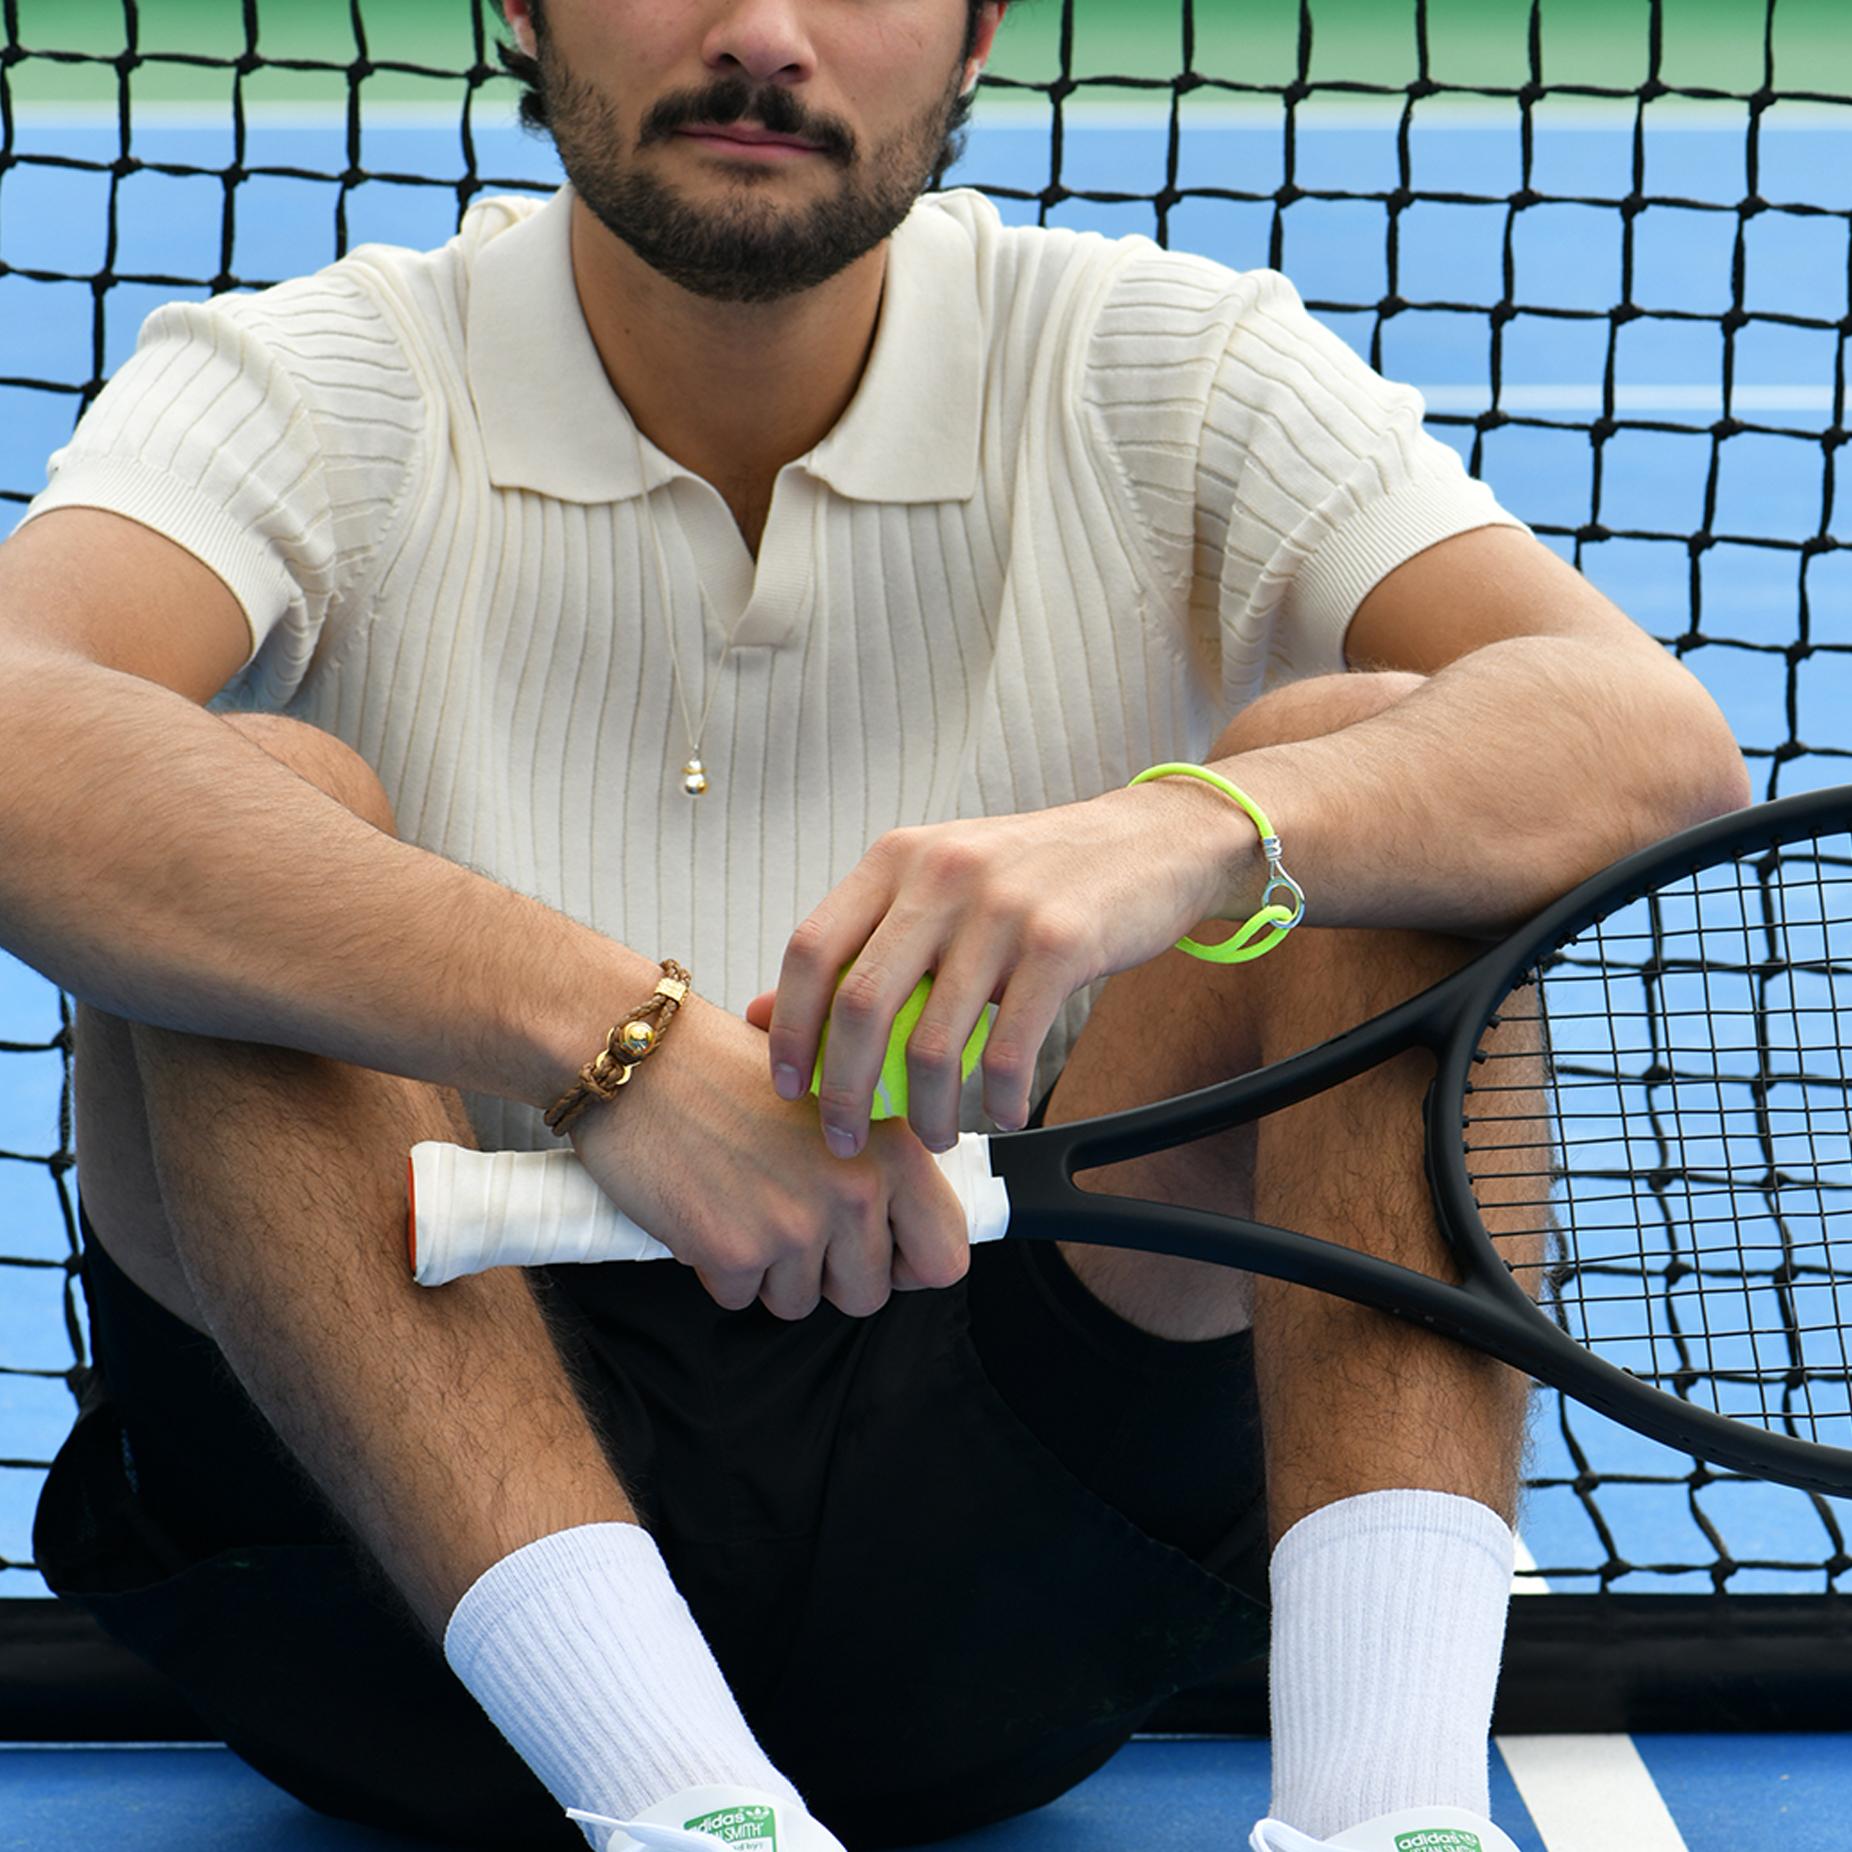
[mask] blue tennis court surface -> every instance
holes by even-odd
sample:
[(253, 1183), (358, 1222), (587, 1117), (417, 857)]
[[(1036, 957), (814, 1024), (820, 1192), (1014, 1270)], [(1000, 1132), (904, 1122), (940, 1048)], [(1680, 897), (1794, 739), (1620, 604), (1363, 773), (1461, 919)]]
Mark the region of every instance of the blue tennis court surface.
[[(51, 1852), (51, 1848), (121, 1845), (147, 1852), (409, 1852), (432, 1843), (332, 1821), (303, 1808), (220, 1747), (0, 1747), (0, 1852)], [(1643, 1773), (1630, 1788), (1604, 1790), (1605, 1815), (1581, 1830), (1541, 1830), (1501, 1752), (1492, 1762), (1492, 1812), (1523, 1852), (1740, 1852), (1777, 1844), (1783, 1852), (1844, 1852), (1847, 1778), (1845, 1738), (1693, 1736), (1633, 1738)], [(1269, 1799), (1267, 1745), (1260, 1741), (1141, 1738), (1067, 1795), (1033, 1814), (939, 1843), (949, 1852), (1240, 1852), (1253, 1821), (1265, 1815)], [(1531, 1773), (1529, 1797), (1541, 1814), (1574, 1802), (1573, 1782), (1543, 1783)]]
[[(1743, 111), (1726, 105), (1657, 123), (1647, 137), (1648, 192), (1686, 201), (1624, 217), (1609, 204), (1554, 204), (1519, 213), (1485, 200), (1524, 183), (1516, 122), (1457, 111), (1417, 125), (1409, 141), (1413, 186), (1462, 199), (1422, 201), (1398, 213), (1393, 276), (1382, 202), (1316, 194), (1381, 192), (1397, 172), (1395, 115), (1301, 113), (1293, 204), (1190, 198), (1169, 213), (1169, 242), (1244, 269), (1277, 261), (1326, 321), (1388, 375), (1424, 389), (1437, 433), (1473, 460), (1501, 497), (1653, 634), (1682, 646), (1748, 751), (1759, 796), (1842, 782), (1852, 696), (1852, 550), (1803, 549), (1825, 535), (1852, 549), (1846, 469), (1828, 469), (1849, 269), (1844, 218), (1734, 210), (1748, 192)], [(1551, 1587), (1567, 1591), (1819, 1593), (1845, 1554), (1852, 1504), (1737, 1480), (1692, 1481), (1690, 1462), (1551, 1395), (1538, 1397), (1522, 1540)], [(114, 271), (103, 307), (103, 369), (127, 355), (143, 317), (161, 302), (210, 292), (170, 280), (219, 275), (228, 199), (216, 179), (149, 169), (222, 167), (233, 159), (229, 122), (154, 111), (135, 128), (141, 170), (124, 178), (45, 166), (9, 171), (0, 242), (0, 379), (88, 380), (95, 328), (90, 287), (20, 273)], [(0, 1749), (0, 1852), (119, 1842), (144, 1851), (397, 1847), (414, 1843), (319, 1820), (218, 1748)], [(1624, 1838), (1538, 1830), (1501, 1760), (1494, 1809), (1526, 1852), (1733, 1852), (1750, 1842), (1794, 1852), (1845, 1846), (1846, 1737), (1637, 1738), (1661, 1812)], [(49, 1459), (70, 1425), (64, 1214), (46, 1159), (61, 1149), (59, 1056), (50, 1051), (0, 1056), (0, 1453), (24, 1461)], [(968, 1838), (1002, 1852), (1239, 1845), (1267, 1802), (1264, 1743), (1142, 1740), (1051, 1809)], [(1268, 193), (1283, 181), (1280, 126), (1205, 111), (1188, 118), (1174, 177), (1160, 120), (1086, 114), (1069, 123), (1061, 181), (1074, 192), (1153, 193), (1166, 184)], [(336, 256), (334, 183), (259, 175), (239, 184), (233, 205), (235, 275), (265, 282), (309, 271)], [(1617, 203), (1633, 189), (1632, 115), (1541, 106), (1530, 183), (1542, 192)], [(1843, 213), (1852, 201), (1844, 132), (1786, 103), (1763, 116), (1757, 193)], [(386, 176), (345, 193), (346, 238), (430, 246), (455, 228), (456, 193)], [(0, 383), (0, 487), (32, 489), (71, 425), (74, 397)], [(388, 112), (364, 128), (363, 166), (374, 175), (412, 177), (465, 171), (455, 124)], [(976, 127), (958, 180), (1038, 194), (1050, 183), (1046, 116)], [(244, 164), (340, 174), (349, 164), (342, 120), (283, 112), (253, 116)], [(0, 1042), (44, 1047), (59, 1030), (56, 992), (0, 953)], [(119, 151), (114, 121), (76, 115), (24, 119), (20, 142), (48, 155), (107, 162)], [(551, 151), (507, 128), (477, 126), (476, 170), (503, 182), (554, 182)], [(0, 1462), (0, 1557), (24, 1562), (40, 1474)], [(1047, 222), (1114, 234), (1156, 231), (1151, 204), (1066, 199), (1048, 209)], [(1736, 302), (1789, 318), (1748, 323), (1730, 337), (1731, 414), (1747, 426), (1719, 447), (1726, 312)], [(0, 1598), (45, 1594), (35, 1573), (0, 1568)], [(1597, 455), (1586, 426), (1609, 408), (1629, 426), (1606, 438)], [(1479, 434), (1468, 421), (1496, 403), (1513, 421)], [(1486, 306), (1518, 302), (1491, 348)], [(1000, 199), (1006, 219), (1034, 222), (1034, 199)], [(1803, 583), (1812, 647), (1795, 653)], [(1655, 314), (1612, 320), (1623, 298)], [(112, 185), (119, 238), (105, 248)]]

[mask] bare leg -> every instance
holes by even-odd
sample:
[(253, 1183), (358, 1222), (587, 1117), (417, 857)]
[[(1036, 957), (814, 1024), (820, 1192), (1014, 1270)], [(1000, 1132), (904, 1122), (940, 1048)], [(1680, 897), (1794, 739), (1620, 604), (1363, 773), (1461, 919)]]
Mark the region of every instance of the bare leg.
[[(1340, 1498), (1375, 1490), (1417, 1487), (1468, 1495), (1513, 1520), (1528, 1382), (1520, 1373), (1415, 1326), (1314, 1291), (1174, 1257), (1062, 1243), (1063, 1255), (1095, 1296), (1145, 1331), (1195, 1341), (1252, 1325), (1267, 1464), (1270, 1529), (1275, 1540), (1306, 1514)], [(1467, 961), (1478, 948), (1469, 942), (1429, 933), (1304, 928), (1260, 968), (1223, 968), (1172, 950), (1108, 983), (1073, 1050), (1045, 1117), (1052, 1124), (1125, 1108), (1196, 1088), (1314, 1044), (1413, 994)], [(1335, 1239), (1422, 1271), (1445, 1274), (1449, 1264), (1423, 1175), (1421, 1102), (1433, 1067), (1429, 1056), (1414, 1053), (1256, 1125), (1076, 1176), (1078, 1187), (1239, 1213)], [(1338, 730), (1406, 696), (1419, 677), (1354, 675), (1295, 685), (1245, 711), (1211, 756)], [(1215, 943), (1235, 928), (1205, 921), (1193, 935)]]
[[(602, 1521), (638, 1522), (634, 1508), (566, 1373), (523, 1273), (503, 1268), (430, 1290), (413, 1284), (406, 1261), (406, 1153), (420, 1139), (473, 1140), (454, 1092), (277, 1048), (196, 1038), (80, 1010), (79, 1149), (87, 1208), (110, 1256), (170, 1309), (213, 1337), (254, 1402), (436, 1640), (471, 1582), (512, 1551), (560, 1529)], [(241, 723), (256, 742), (381, 828), (392, 827), (384, 797), (365, 764), (329, 737), (286, 721)]]
[[(1256, 1364), (1268, 1467), (1270, 1530), (1276, 1541), (1302, 1517), (1341, 1498), (1378, 1490), (1421, 1488), (1470, 1496), (1514, 1524), (1529, 1378), (1505, 1365), (1408, 1322), (1305, 1288), (1256, 1277), (1254, 1319)], [(1457, 1278), (1435, 1220), (1423, 1160), (1422, 1102), (1434, 1063), (1421, 1052), (1404, 1056), (1337, 1089), (1260, 1123), (1255, 1194), (1257, 1219), (1326, 1235), (1417, 1271)], [(1377, 1013), (1462, 965), (1477, 947), (1427, 934), (1330, 932), (1300, 946), (1302, 971), (1282, 1002), (1315, 998), (1317, 1007), (1295, 1026), (1283, 1011), (1266, 1058), (1276, 1058)]]

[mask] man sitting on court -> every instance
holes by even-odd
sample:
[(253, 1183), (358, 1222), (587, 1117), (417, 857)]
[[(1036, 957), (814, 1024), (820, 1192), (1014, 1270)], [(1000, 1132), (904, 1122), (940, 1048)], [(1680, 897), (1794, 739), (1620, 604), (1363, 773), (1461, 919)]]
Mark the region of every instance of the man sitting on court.
[[(550, 201), (480, 200), (438, 252), (370, 247), (304, 281), (156, 313), (0, 557), (0, 913), (6, 945), (75, 994), (78, 1135), (96, 1378), (41, 1500), (34, 1546), (52, 1586), (173, 1677), (246, 1760), (317, 1807), (480, 1845), (556, 1843), (567, 1807), (800, 1847), (919, 1842), (1043, 1804), (1101, 1765), (1166, 1696), (1264, 1650), (1270, 1596), (1275, 1818), (1258, 1836), (1382, 1848), (1411, 1827), (1456, 1826), (1492, 1852), (1486, 1742), (1511, 1572), (1526, 1382), (1489, 1360), (1340, 1301), (1170, 1256), (1008, 1240), (975, 1253), (929, 1153), (965, 1131), (1094, 1116), (1193, 1089), (1336, 1032), (1432, 981), (1600, 864), (1748, 797), (1724, 721), (1689, 674), (1525, 530), (1276, 276), (1057, 229), (1009, 229), (975, 192), (926, 196), (1000, 29), (1001, 0), (505, 0), (530, 114), (554, 135), (571, 184)], [(601, 1185), (682, 1264), (488, 1272), (427, 1292), (405, 1269), (405, 1154), (421, 1139), (559, 1149), (545, 1117), (669, 959), (693, 971), (689, 998), (627, 1087), (564, 1128)], [(1086, 1187), (1248, 1213), (1442, 1269), (1419, 1157), (1424, 1061), (1411, 1057), (1257, 1126), (1093, 1173)], [(1207, 761), (1257, 797), (1277, 827), (1311, 922), (1258, 965), (1222, 968), (1168, 948), (1252, 912), (1265, 872), (1248, 818), (1198, 780), (1128, 781), (1163, 760)], [(910, 1120), (868, 1122), (886, 1028), (923, 970), (937, 983), (909, 1055)], [(982, 1067), (961, 1086), (956, 1055), (987, 1001), (999, 1006)], [(824, 1020), (834, 1028), (820, 1101), (805, 1091)]]

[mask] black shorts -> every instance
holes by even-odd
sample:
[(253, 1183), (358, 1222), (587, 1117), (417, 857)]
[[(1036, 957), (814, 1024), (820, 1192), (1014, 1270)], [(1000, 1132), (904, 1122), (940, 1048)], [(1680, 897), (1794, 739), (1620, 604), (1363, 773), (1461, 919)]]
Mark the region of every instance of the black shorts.
[[(1008, 1240), (975, 1248), (967, 1277), (951, 1289), (896, 1294), (876, 1316), (853, 1320), (826, 1302), (802, 1322), (716, 1307), (691, 1270), (672, 1265), (563, 1266), (535, 1273), (566, 1364), (764, 1750), (850, 1850), (934, 1840), (1045, 1804), (1094, 1771), (1174, 1692), (1214, 1679), (1264, 1651), (1267, 1543), (1250, 1336), (1176, 1344), (1138, 1331), (1093, 1300), (1051, 1243)], [(215, 1346), (136, 1289), (98, 1244), (85, 1216), (83, 1278), (95, 1358), (77, 1423), (55, 1459), (35, 1516), (34, 1556), (49, 1585), (168, 1677), (240, 1758), (318, 1811), (465, 1845), (578, 1848), (583, 1838), (480, 1708), (245, 1395)]]

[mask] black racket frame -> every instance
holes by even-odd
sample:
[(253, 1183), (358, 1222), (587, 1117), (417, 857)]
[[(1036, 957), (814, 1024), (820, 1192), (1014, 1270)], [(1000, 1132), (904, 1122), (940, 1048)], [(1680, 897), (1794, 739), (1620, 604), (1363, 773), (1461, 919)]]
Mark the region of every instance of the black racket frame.
[[(1827, 1495), (1852, 1496), (1852, 1451), (1731, 1420), (1652, 1386), (1583, 1348), (1533, 1301), (1483, 1231), (1460, 1136), (1463, 1102), (1478, 1041), (1503, 1001), (1547, 956), (1595, 922), (1650, 892), (1727, 860), (1852, 828), (1852, 784), (1729, 812), (1642, 849), (1590, 877), (1472, 963), (1380, 1016), (1280, 1061), (1171, 1099), (1091, 1119), (991, 1137), (989, 1162), (1011, 1193), (1009, 1236), (1115, 1246), (1208, 1261), (1307, 1285), (1409, 1320), (1491, 1354), (1629, 1427), (1715, 1465)], [(1296, 1104), (1418, 1046), (1438, 1057), (1425, 1104), (1426, 1166), (1436, 1211), (1465, 1277), (1456, 1285), (1288, 1228), (1174, 1205), (1079, 1190), (1073, 1174), (1162, 1150)]]

